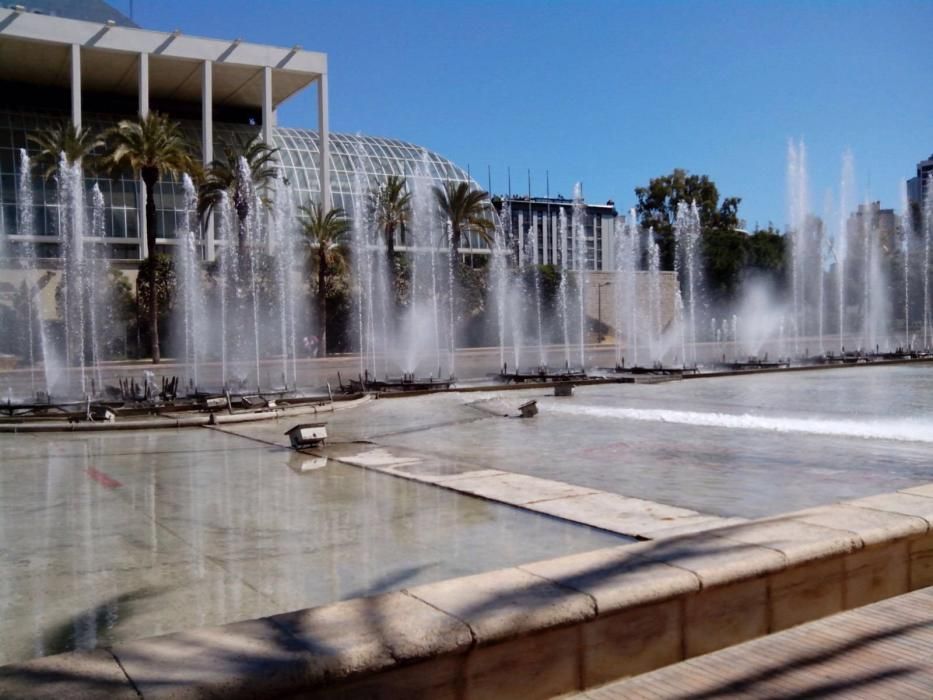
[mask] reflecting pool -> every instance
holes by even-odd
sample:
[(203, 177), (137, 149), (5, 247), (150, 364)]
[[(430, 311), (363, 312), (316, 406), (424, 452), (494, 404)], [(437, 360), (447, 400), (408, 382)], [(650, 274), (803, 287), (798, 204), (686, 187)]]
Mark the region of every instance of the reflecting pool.
[(0, 629), (0, 664), (204, 625), (215, 625), (616, 544), (624, 538), (434, 487), (332, 462), (327, 463), (283, 449), (211, 430), (193, 429), (175, 432), (0, 436)]
[[(576, 388), (573, 398), (556, 398), (547, 390), (473, 394), (453, 394), (413, 399), (382, 401), (336, 418), (334, 432), (502, 469), (643, 498), (724, 516), (759, 517), (888, 491), (933, 481), (933, 365), (862, 367), (817, 371), (684, 380), (654, 385), (606, 385)], [(485, 412), (537, 398), (540, 413), (533, 421), (505, 420)]]

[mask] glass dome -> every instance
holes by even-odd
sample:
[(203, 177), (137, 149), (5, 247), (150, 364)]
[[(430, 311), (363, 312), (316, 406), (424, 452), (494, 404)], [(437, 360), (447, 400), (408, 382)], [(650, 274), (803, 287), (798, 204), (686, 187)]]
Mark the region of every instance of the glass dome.
[[(465, 171), (436, 153), (419, 146), (395, 139), (355, 134), (330, 133), (331, 185), (333, 206), (343, 208), (350, 216), (361, 182), (367, 190), (391, 175), (413, 178), (428, 178), (434, 186), (447, 182), (473, 182)], [(0, 111), (0, 232), (16, 236), (17, 209), (16, 200), (20, 164), (19, 149), (33, 150), (26, 137), (29, 133), (55, 125), (67, 116), (53, 113)], [(106, 207), (105, 240), (110, 258), (138, 258), (137, 182), (129, 176), (87, 176), (88, 187), (96, 183), (101, 189)], [(320, 153), (318, 134), (315, 130), (277, 127), (273, 132), (273, 145), (279, 149), (277, 156), (284, 177), (301, 204), (320, 197), (319, 165)], [(44, 257), (55, 257), (57, 253), (57, 195), (55, 181), (33, 177), (36, 235), (49, 241), (37, 243)], [(158, 214), (158, 237), (170, 243), (175, 231), (184, 224), (184, 196), (181, 185), (165, 177), (157, 186), (155, 197)], [(214, 122), (214, 151), (219, 154), (223, 143), (254, 135), (259, 127)], [(85, 115), (84, 124), (97, 131), (114, 126), (116, 119), (113, 115)], [(181, 121), (183, 129), (191, 144), (200, 144), (201, 124), (194, 121)], [(484, 250), (486, 245), (470, 236), (470, 248)], [(490, 206), (490, 216), (495, 216), (494, 209)]]

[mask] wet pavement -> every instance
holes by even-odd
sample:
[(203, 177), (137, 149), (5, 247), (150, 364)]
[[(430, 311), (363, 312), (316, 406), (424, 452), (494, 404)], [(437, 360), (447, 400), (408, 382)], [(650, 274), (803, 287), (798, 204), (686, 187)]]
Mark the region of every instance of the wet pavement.
[[(280, 448), (208, 429), (152, 432), (0, 436), (0, 589), (0, 664), (205, 625), (217, 625), (625, 542), (625, 538), (431, 486), (333, 462), (326, 463)], [(268, 426), (281, 435), (282, 422)]]

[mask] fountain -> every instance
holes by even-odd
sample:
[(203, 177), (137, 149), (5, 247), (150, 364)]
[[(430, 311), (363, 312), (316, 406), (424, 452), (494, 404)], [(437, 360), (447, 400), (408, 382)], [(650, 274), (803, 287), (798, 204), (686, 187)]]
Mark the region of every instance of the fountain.
[[(56, 380), (59, 365), (42, 318), (38, 300), (39, 289), (33, 286), (32, 280), (27, 279), (22, 282), (21, 289), (24, 302), (26, 356), (29, 364), (32, 395), (37, 397), (37, 386), (35, 382), (35, 367), (40, 358), (42, 359), (43, 375), (42, 393), (48, 397)], [(33, 238), (36, 234), (34, 216), (34, 204), (31, 161), (25, 149), (20, 149), (20, 167), (18, 187), (18, 230), (26, 239), (22, 246), (22, 259), (26, 269), (32, 271), (36, 271), (36, 255)]]
[(573, 257), (576, 279), (578, 308), (579, 340), (579, 360), (581, 369), (585, 368), (586, 321), (585, 296), (588, 279), (588, 255), (584, 224), (584, 204), (581, 185), (578, 183), (574, 185), (573, 196), (572, 221), (573, 243)]
[(183, 176), (183, 188), (185, 200), (185, 226), (174, 233), (178, 242), (176, 267), (180, 295), (180, 311), (177, 320), (180, 324), (179, 333), (183, 339), (183, 356), (190, 373), (190, 386), (196, 394), (201, 388), (200, 366), (204, 359), (203, 342), (205, 336), (203, 330), (206, 326), (204, 289), (198, 244), (197, 192), (191, 179), (187, 174)]
[[(580, 379), (602, 352), (587, 345), (587, 295), (597, 268), (609, 269), (614, 365), (617, 373), (694, 371), (700, 365), (737, 370), (774, 368), (794, 363), (839, 364), (921, 356), (933, 345), (930, 274), (933, 203), (928, 195), (916, 217), (905, 208), (892, 228), (892, 215), (872, 201), (856, 204), (854, 159), (844, 154), (839, 192), (827, 198), (821, 218), (810, 212), (806, 145), (792, 140), (788, 146), (788, 290), (747, 279), (735, 301), (713, 307), (706, 287), (700, 210), (695, 202), (679, 202), (672, 224), (675, 279), (661, 267), (661, 247), (654, 230), (641, 228), (634, 210), (616, 223), (607, 266), (595, 265), (581, 188), (578, 184), (568, 205), (558, 206), (554, 233), (529, 211), (529, 220), (514, 228), (507, 202), (493, 234), (485, 308), (503, 382)], [(299, 394), (299, 338), (310, 325), (303, 239), (298, 225), (294, 193), (282, 177), (265, 186), (254, 183), (247, 161), (239, 160), (234, 188), (218, 197), (214, 210), (217, 238), (217, 261), (207, 260), (195, 186), (187, 175), (179, 180), (185, 208), (173, 234), (175, 289), (172, 329), (166, 335), (170, 353), (180, 365), (177, 377), (119, 377), (119, 397), (129, 402), (185, 401), (229, 394), (232, 400)], [(407, 262), (397, 274), (389, 264), (371, 200), (378, 181), (366, 172), (368, 158), (360, 146), (348, 155), (355, 164), (349, 240), (353, 321), (351, 344), (359, 370), (351, 389), (428, 389), (448, 387), (458, 366), (458, 343), (469, 336), (462, 318), (453, 224), (440, 216), (434, 192), (433, 165), (427, 152), (407, 181), (412, 211), (399, 236)], [(98, 249), (107, 239), (108, 207), (99, 187), (85, 181), (80, 164), (58, 163), (56, 237), (62, 265), (41, 277), (40, 246), (33, 217), (31, 163), (25, 150), (20, 157), (16, 238), (5, 240), (4, 255), (25, 271), (14, 311), (9, 312), (19, 360), (30, 369), (6, 395), (94, 404), (114, 378), (102, 362), (113, 355), (114, 320), (110, 311), (108, 276), (116, 273)], [(43, 285), (56, 284), (57, 320), (47, 320), (38, 298)], [(556, 265), (553, 289), (549, 270), (539, 263), (551, 259)]]
[(625, 363), (623, 349), (627, 349), (631, 354), (630, 358), (634, 365), (638, 366), (638, 309), (636, 273), (638, 266), (638, 258), (640, 234), (634, 209), (629, 211), (628, 218), (621, 227), (617, 225), (616, 229), (620, 239), (616, 247), (615, 274), (615, 315), (616, 341), (615, 364), (617, 371), (624, 369)]
[(699, 213), (695, 202), (689, 203), (679, 202), (674, 226), (675, 246), (675, 270), (681, 283), (686, 309), (686, 342), (692, 350), (692, 364), (697, 364), (696, 345), (698, 339), (697, 330), (705, 320), (697, 315), (704, 310), (703, 262), (700, 254), (701, 238), (701, 230)]

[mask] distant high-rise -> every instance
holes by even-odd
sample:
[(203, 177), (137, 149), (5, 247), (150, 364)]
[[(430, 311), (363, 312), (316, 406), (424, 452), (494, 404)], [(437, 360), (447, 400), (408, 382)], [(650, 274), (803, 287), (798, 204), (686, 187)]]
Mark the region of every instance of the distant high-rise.
[(916, 176), (907, 181), (908, 198), (910, 202), (920, 204), (928, 196), (929, 180), (933, 172), (933, 153), (928, 159), (921, 161), (917, 164)]

